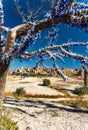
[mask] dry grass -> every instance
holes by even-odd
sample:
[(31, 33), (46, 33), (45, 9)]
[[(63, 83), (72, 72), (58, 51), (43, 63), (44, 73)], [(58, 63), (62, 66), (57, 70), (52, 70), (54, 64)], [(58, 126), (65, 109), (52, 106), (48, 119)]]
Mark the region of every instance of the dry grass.
[(73, 98), (75, 97), (71, 95), (67, 92), (69, 91), (61, 87), (57, 87), (57, 85), (52, 85), (54, 86), (51, 85), (49, 86), (47, 86), (58, 91), (59, 92), (63, 93), (65, 95), (63, 97), (69, 98)]
[(62, 92), (66, 94), (64, 95), (51, 95), (37, 94), (33, 94), (29, 93), (31, 94), (26, 94), (22, 96), (18, 96), (11, 92), (5, 92), (5, 96), (10, 97), (8, 96), (15, 97), (28, 98), (53, 98), (51, 99), (56, 98), (74, 98), (74, 96), (72, 96), (65, 91), (66, 90), (62, 90), (58, 92)]
[[(65, 96), (57, 95), (45, 95), (41, 94), (43, 95), (39, 94), (26, 94), (22, 96), (19, 96), (19, 97), (24, 98), (61, 98)], [(15, 95), (14, 93), (10, 92), (5, 92), (5, 96), (6, 96), (18, 97), (18, 96)]]
[[(51, 101), (55, 103), (60, 103), (64, 105), (68, 105), (68, 106), (80, 108), (84, 108), (88, 109), (88, 100), (82, 100), (84, 99), (80, 96), (75, 97), (73, 96), (68, 95), (68, 94), (64, 96), (58, 95), (54, 96), (56, 95), (44, 95), (34, 94), (36, 95), (31, 94), (27, 94), (23, 96), (19, 96), (22, 98), (49, 98), (47, 99), (53, 98), (51, 99), (55, 98), (53, 99), (58, 98), (65, 98), (61, 101)], [(16, 97), (13, 93), (9, 92), (7, 92), (6, 91), (5, 96), (9, 97), (7, 96)], [(70, 99), (68, 100), (63, 100), (67, 98), (68, 98)]]
[(18, 125), (17, 127), (17, 122), (15, 122), (9, 117), (8, 113), (5, 113), (4, 116), (3, 115), (0, 119), (0, 130), (19, 130)]
[(63, 101), (58, 102), (64, 105), (72, 106), (73, 107), (84, 108), (88, 109), (88, 100), (76, 99), (75, 100)]
[(15, 95), (11, 92), (5, 92), (5, 94), (3, 95), (8, 96), (13, 96)]
[(52, 109), (49, 110), (49, 111), (52, 117), (58, 117), (58, 110)]
[(26, 84), (31, 83), (33, 82), (29, 82), (25, 81), (23, 82), (18, 82), (21, 84)]
[(84, 82), (83, 80), (78, 80), (74, 81), (76, 80), (72, 81), (68, 80), (66, 83), (69, 85), (74, 84), (78, 84), (82, 86), (83, 86)]
[(7, 79), (9, 81), (14, 81), (14, 77), (12, 76), (8, 76)]

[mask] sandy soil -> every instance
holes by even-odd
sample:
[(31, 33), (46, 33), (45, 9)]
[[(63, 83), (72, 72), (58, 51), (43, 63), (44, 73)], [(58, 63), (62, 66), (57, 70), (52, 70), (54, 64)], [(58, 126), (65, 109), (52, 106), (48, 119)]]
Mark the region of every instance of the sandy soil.
[[(40, 99), (32, 99), (34, 98), (26, 99), (21, 99), (8, 97), (4, 99), (4, 104), (3, 104), (6, 111), (9, 111), (9, 114), (13, 120), (18, 122), (19, 130), (88, 130), (88, 110), (76, 108), (75, 106), (68, 106), (57, 103), (54, 103), (54, 101), (63, 100), (72, 100), (68, 98), (46, 99), (48, 98)], [(67, 90), (72, 94), (71, 91), (72, 90), (76, 87), (80, 87), (83, 83), (83, 81), (73, 79), (69, 79), (67, 82), (63, 82), (62, 79), (56, 78), (51, 77), (53, 78), (48, 77), (51, 81), (52, 86), (56, 86), (57, 88), (57, 90), (53, 88), (53, 89), (48, 87), (42, 86), (42, 84), (43, 78), (27, 78), (18, 80), (8, 81), (7, 83), (6, 90), (4, 91), (13, 92), (19, 87), (24, 87), (27, 93), (49, 95), (64, 95), (64, 93), (59, 91), (58, 89), (63, 88)], [(74, 96), (73, 101), (75, 97), (76, 96)], [(88, 96), (86, 96), (84, 97), (88, 97)]]
[[(25, 89), (26, 93), (30, 94), (34, 94), (47, 95), (64, 95), (64, 94), (60, 92), (55, 90), (56, 89), (52, 89), (48, 87), (42, 85), (43, 83), (43, 79), (45, 78), (41, 78), (31, 77), (29, 78), (24, 78), (19, 80), (7, 81), (7, 85), (5, 91), (8, 92), (14, 92), (17, 88), (22, 87)], [(50, 79), (52, 86), (57, 86), (57, 88), (63, 88), (67, 89), (72, 90), (77, 87), (78, 87), (82, 86), (79, 84), (81, 81), (81, 85), (83, 82), (83, 81), (76, 80), (76, 81), (72, 79), (70, 79), (66, 82), (65, 83), (62, 79), (54, 77), (48, 77), (48, 79)], [(76, 83), (73, 82), (75, 81)]]
[(35, 100), (31, 99), (30, 100), (24, 99), (25, 100), (19, 99), (20, 100), (10, 99), (6, 99), (4, 105), (9, 112), (10, 117), (14, 120), (18, 122), (19, 130), (88, 130), (88, 110), (83, 110), (77, 109), (73, 107), (69, 106), (65, 106), (60, 104), (53, 103), (42, 101)]

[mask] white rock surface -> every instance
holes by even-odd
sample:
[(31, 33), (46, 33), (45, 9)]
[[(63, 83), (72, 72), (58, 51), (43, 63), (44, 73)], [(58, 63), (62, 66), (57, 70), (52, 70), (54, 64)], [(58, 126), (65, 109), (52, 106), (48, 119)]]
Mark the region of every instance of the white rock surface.
[[(30, 94), (34, 94), (33, 95), (35, 94), (44, 95), (65, 95), (63, 93), (59, 92), (54, 89), (49, 88), (49, 87), (41, 85), (43, 84), (43, 78), (39, 78), (33, 77), (35, 78), (29, 77), (31, 78), (27, 78), (15, 81), (7, 82), (7, 84), (5, 90), (7, 92), (14, 92), (17, 88), (22, 87), (26, 90), (26, 93)], [(50, 78), (51, 81), (53, 81), (53, 78)], [(55, 78), (54, 79), (55, 81)], [(56, 79), (57, 81), (57, 78)]]
[[(30, 100), (28, 100), (30, 101), (25, 103), (27, 104), (23, 106), (19, 104), (18, 106), (8, 105), (4, 104), (5, 107), (9, 107), (10, 114), (9, 112), (9, 114), (13, 120), (18, 122), (19, 130), (88, 130), (88, 110), (84, 110), (82, 111), (75, 109), (71, 107), (66, 106), (59, 104), (45, 102), (41, 102)], [(15, 111), (11, 109), (10, 111), (11, 106), (12, 107), (17, 109)]]

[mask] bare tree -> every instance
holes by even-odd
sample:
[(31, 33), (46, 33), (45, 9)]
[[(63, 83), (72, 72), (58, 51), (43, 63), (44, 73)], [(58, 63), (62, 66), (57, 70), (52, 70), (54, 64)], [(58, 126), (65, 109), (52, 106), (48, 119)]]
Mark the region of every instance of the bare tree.
[[(4, 91), (6, 82), (6, 78), (8, 73), (10, 62), (12, 60), (15, 58), (29, 59), (35, 57), (39, 57), (40, 60), (37, 63), (37, 65), (44, 62), (46, 59), (47, 61), (47, 57), (51, 59), (52, 61), (53, 66), (57, 73), (58, 74), (65, 80), (67, 80), (67, 76), (64, 75), (59, 68), (56, 63), (56, 59), (58, 59), (64, 62), (64, 58), (68, 57), (71, 58), (79, 60), (85, 70), (85, 73), (88, 74), (88, 69), (87, 71), (88, 63), (88, 56), (84, 56), (79, 54), (73, 53), (71, 49), (71, 46), (81, 46), (88, 47), (88, 43), (82, 43), (76, 42), (78, 43), (73, 42), (65, 43), (61, 45), (54, 45), (53, 42), (55, 40), (57, 33), (57, 28), (55, 28), (55, 25), (61, 23), (69, 24), (70, 25), (74, 27), (74, 26), (78, 26), (80, 29), (84, 29), (87, 33), (88, 29), (88, 4), (77, 2), (74, 0), (52, 0), (51, 5), (51, 10), (47, 12), (46, 11), (46, 15), (44, 15), (44, 18), (38, 21), (35, 20), (37, 15), (38, 15), (40, 8), (36, 13), (32, 11), (28, 12), (28, 14), (26, 18), (25, 15), (23, 11), (22, 11), (18, 0), (14, 0), (17, 11), (21, 17), (23, 21), (23, 24), (17, 26), (12, 28), (13, 29), (7, 29), (9, 28), (3, 26), (3, 19), (4, 21), (3, 14), (3, 9), (2, 0), (0, 0), (0, 117), (2, 114), (2, 106), (4, 95)], [(51, 40), (51, 45), (48, 45), (50, 46), (37, 50), (39, 51), (31, 52), (26, 52), (26, 49), (33, 44), (35, 40), (37, 40), (40, 35), (40, 31), (41, 31), (45, 29), (50, 28), (53, 27), (53, 32), (49, 32), (49, 36)], [(5, 33), (7, 37), (2, 38), (2, 32), (4, 32)], [(87, 81), (85, 84), (86, 86), (88, 83)], [(30, 20), (33, 19), (33, 21)], [(33, 18), (34, 16), (34, 20)]]

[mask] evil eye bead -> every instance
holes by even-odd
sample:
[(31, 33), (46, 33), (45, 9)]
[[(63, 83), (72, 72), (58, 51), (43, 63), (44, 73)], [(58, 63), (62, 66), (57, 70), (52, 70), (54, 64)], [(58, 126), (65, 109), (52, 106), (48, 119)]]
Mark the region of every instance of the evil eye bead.
[(0, 23), (2, 23), (3, 25), (4, 21), (4, 20), (0, 18)]
[(0, 16), (3, 15), (3, 11), (1, 9), (0, 14)]

